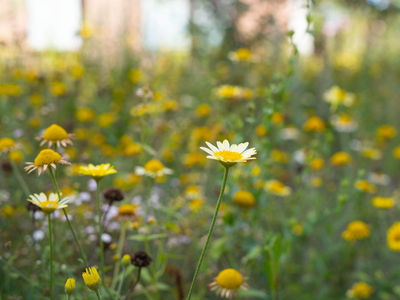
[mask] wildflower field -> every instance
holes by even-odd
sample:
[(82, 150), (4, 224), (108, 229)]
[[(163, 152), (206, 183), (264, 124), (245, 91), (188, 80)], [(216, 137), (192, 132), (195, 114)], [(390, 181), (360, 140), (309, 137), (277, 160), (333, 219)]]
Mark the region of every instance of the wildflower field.
[[(286, 300), (400, 299), (400, 118), (400, 42), (400, 1), (309, 1), (306, 6), (307, 35), (313, 38), (311, 53), (302, 54), (294, 40), (295, 30), (282, 30), (272, 21), (266, 32), (258, 32), (251, 38), (241, 36), (237, 21), (225, 18), (229, 11), (239, 16), (247, 11), (243, 1), (221, 1), (223, 10), (215, 10), (213, 17), (223, 37), (218, 45), (209, 42), (207, 29), (193, 23), (187, 28), (193, 43), (188, 51), (155, 51), (120, 49), (117, 57), (102, 57), (95, 27), (84, 22), (81, 32), (83, 43), (79, 51), (28, 51), (19, 45), (0, 44), (0, 300), (45, 299), (191, 299), (196, 300), (225, 298)], [(390, 3), (383, 10), (380, 2)]]

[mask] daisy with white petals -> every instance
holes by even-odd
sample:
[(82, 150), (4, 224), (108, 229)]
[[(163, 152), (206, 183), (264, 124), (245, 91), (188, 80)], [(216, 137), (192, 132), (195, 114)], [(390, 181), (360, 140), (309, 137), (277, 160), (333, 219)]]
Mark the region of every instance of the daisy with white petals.
[(41, 208), (42, 211), (49, 214), (53, 212), (54, 210), (68, 207), (67, 203), (70, 201), (68, 197), (64, 198), (60, 200), (57, 194), (51, 193), (48, 198), (44, 193), (42, 193), (38, 194), (30, 195), (30, 199), (26, 200)]
[(257, 153), (255, 148), (246, 149), (249, 143), (248, 142), (244, 143), (240, 143), (239, 145), (234, 144), (230, 145), (228, 141), (224, 139), (223, 143), (218, 141), (217, 144), (218, 148), (208, 142), (206, 142), (209, 148), (201, 147), (199, 148), (211, 155), (206, 158), (217, 160), (226, 167), (232, 166), (239, 162), (247, 162), (247, 160), (257, 159), (251, 156)]

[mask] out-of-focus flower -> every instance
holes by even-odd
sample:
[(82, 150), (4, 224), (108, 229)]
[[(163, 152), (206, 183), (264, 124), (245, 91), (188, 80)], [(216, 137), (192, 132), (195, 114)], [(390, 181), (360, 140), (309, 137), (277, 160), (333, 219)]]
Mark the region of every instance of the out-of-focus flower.
[(41, 106), (43, 100), (43, 96), (42, 95), (38, 93), (35, 93), (30, 96), (30, 101), (32, 105), (37, 106)]
[(342, 237), (347, 240), (349, 241), (353, 241), (357, 239), (361, 240), (367, 237), (369, 237), (370, 233), (368, 226), (368, 225), (361, 221), (353, 221), (348, 225), (346, 230), (342, 233)]
[(173, 173), (173, 170), (170, 169), (165, 167), (159, 160), (151, 159), (153, 160), (150, 160), (142, 167), (139, 166), (135, 168), (135, 173), (138, 175), (145, 175), (153, 178), (162, 177), (166, 175), (169, 175)]
[(355, 95), (344, 90), (343, 90), (337, 86), (333, 86), (332, 88), (325, 92), (323, 96), (325, 101), (331, 104), (331, 111), (335, 111), (339, 105), (343, 105), (347, 107), (353, 106), (355, 103)]
[(333, 155), (332, 154), (331, 160), (331, 164), (335, 166), (340, 166), (345, 165), (350, 163), (351, 159), (350, 155), (348, 153), (344, 152), (338, 152)]
[(388, 197), (374, 197), (372, 200), (372, 205), (373, 205), (378, 208), (384, 209), (388, 209), (394, 206), (395, 203), (394, 202), (392, 198)]
[(72, 76), (76, 79), (82, 78), (84, 74), (85, 71), (84, 70), (83, 66), (79, 65), (76, 65), (71, 68), (71, 72)]
[(358, 124), (350, 115), (343, 113), (339, 115), (333, 115), (331, 118), (331, 122), (335, 129), (339, 132), (352, 132), (354, 131), (358, 128)]
[(132, 83), (136, 83), (140, 81), (141, 77), (141, 71), (136, 69), (133, 69), (129, 71), (128, 76), (128, 77)]
[(315, 170), (319, 170), (323, 168), (324, 166), (324, 160), (321, 158), (314, 158), (310, 163), (310, 165), (311, 169)]
[(378, 149), (370, 147), (364, 147), (360, 150), (362, 154), (362, 155), (367, 158), (373, 160), (380, 160), (382, 157), (382, 152)]
[(373, 290), (371, 286), (364, 282), (360, 282), (355, 284), (354, 284), (351, 289), (347, 292), (347, 296), (352, 298), (359, 299), (366, 299), (370, 297), (373, 293)]
[(97, 181), (101, 179), (105, 176), (117, 173), (117, 170), (114, 169), (114, 166), (111, 166), (108, 162), (107, 164), (103, 164), (94, 166), (93, 164), (90, 164), (86, 166), (80, 166), (79, 170), (79, 174), (87, 175), (90, 176)]
[(78, 121), (83, 122), (90, 122), (94, 119), (95, 115), (95, 113), (92, 109), (84, 107), (76, 110), (75, 116)]
[(253, 148), (246, 150), (248, 146), (249, 142), (239, 144), (239, 145), (234, 144), (230, 145), (227, 139), (222, 142), (217, 141), (218, 148), (208, 142), (206, 142), (209, 148), (199, 147), (210, 155), (206, 158), (217, 160), (226, 167), (232, 166), (239, 162), (247, 162), (247, 160), (252, 160), (257, 158), (251, 156), (256, 154), (257, 152), (255, 148)]
[(300, 134), (300, 130), (293, 125), (289, 125), (284, 128), (281, 129), (280, 133), (280, 137), (284, 140), (297, 140)]
[(278, 111), (277, 111), (272, 114), (271, 119), (272, 123), (275, 123), (273, 124), (278, 125), (284, 122), (284, 117), (282, 113)]
[(93, 28), (92, 24), (86, 21), (84, 22), (83, 22), (80, 30), (80, 34), (84, 39), (91, 37), (93, 33)]
[(70, 296), (72, 295), (75, 289), (75, 279), (71, 278), (69, 278), (66, 283), (65, 286), (65, 293)]
[(299, 235), (303, 234), (304, 230), (303, 226), (301, 224), (297, 223), (296, 223), (292, 226), (291, 230), (295, 235)]
[(396, 159), (400, 159), (400, 146), (397, 146), (393, 151), (393, 155)]
[(106, 128), (110, 126), (114, 122), (114, 118), (112, 113), (106, 113), (102, 114), (97, 117), (97, 121), (100, 127)]
[(190, 209), (193, 211), (197, 211), (201, 208), (204, 203), (204, 201), (200, 199), (194, 199), (189, 202)]
[(28, 201), (39, 207), (42, 211), (48, 214), (53, 212), (57, 209), (68, 207), (67, 203), (70, 201), (68, 197), (61, 199), (59, 199), (58, 195), (53, 193), (50, 194), (48, 198), (47, 197), (44, 193), (42, 193), (38, 194), (30, 195), (30, 199), (28, 199)]
[(395, 128), (389, 125), (383, 125), (378, 128), (376, 133), (379, 140), (388, 140), (393, 138), (396, 136), (397, 132)]
[(0, 154), (2, 153), (6, 153), (15, 149), (18, 145), (13, 139), (9, 138), (5, 137), (7, 138), (4, 138), (0, 139)]
[(372, 183), (377, 185), (381, 185), (385, 186), (389, 185), (390, 181), (390, 177), (388, 175), (381, 173), (373, 172), (369, 172), (367, 176), (368, 176), (368, 181)]
[(206, 104), (201, 104), (196, 108), (196, 112), (199, 117), (203, 117), (208, 116), (211, 112), (212, 109), (210, 105)]
[(366, 180), (360, 180), (354, 183), (354, 187), (363, 192), (374, 193), (376, 192), (377, 188), (375, 185), (370, 183)]
[(51, 88), (51, 93), (55, 96), (60, 96), (64, 95), (66, 91), (66, 87), (64, 83), (57, 81), (55, 82), (53, 82)]
[(320, 132), (325, 130), (326, 126), (325, 127), (325, 122), (320, 118), (317, 116), (311, 116), (303, 125), (303, 130), (310, 132)]
[(124, 204), (119, 207), (119, 211), (118, 212), (119, 216), (134, 216), (137, 209), (137, 207), (136, 205), (128, 204)]
[(132, 257), (131, 260), (131, 264), (137, 267), (148, 267), (152, 261), (152, 258), (144, 251), (140, 250), (136, 252), (135, 252)]
[(11, 205), (7, 205), (3, 207), (1, 211), (1, 215), (6, 218), (10, 218), (10, 217), (14, 216), (16, 211), (15, 210)]
[(230, 52), (228, 56), (232, 61), (249, 61), (252, 59), (252, 55), (251, 51), (247, 48), (239, 48), (239, 49), (233, 52)]
[(270, 153), (270, 157), (273, 161), (284, 164), (288, 163), (290, 158), (289, 153), (281, 151), (282, 150), (276, 149), (272, 149)]
[(254, 195), (250, 192), (245, 190), (239, 190), (233, 197), (233, 202), (238, 205), (244, 208), (249, 208), (255, 205), (255, 199)]
[(22, 161), (24, 157), (21, 151), (17, 150), (12, 150), (11, 152), (10, 150), (9, 156), (10, 160), (16, 162), (20, 162)]
[(256, 133), (259, 137), (263, 137), (267, 135), (267, 130), (264, 125), (261, 124), (257, 126), (256, 129)]
[(187, 167), (192, 167), (198, 165), (204, 165), (206, 161), (206, 157), (203, 155), (199, 153), (195, 152), (188, 154), (185, 159), (184, 164)]
[(269, 193), (280, 196), (288, 196), (290, 195), (292, 190), (291, 189), (290, 187), (286, 186), (281, 182), (277, 180), (267, 180), (264, 185), (264, 189)]
[(67, 144), (74, 145), (70, 138), (74, 137), (74, 134), (69, 134), (65, 131), (66, 130), (58, 125), (54, 124), (53, 124), (46, 129), (41, 137), (36, 137), (36, 140), (43, 140), (40, 144), (40, 146), (44, 145), (47, 141), (48, 143), (48, 147), (50, 147), (54, 144), (56, 144), (58, 148), (62, 146), (65, 147), (67, 146)]
[(47, 169), (50, 166), (56, 169), (56, 164), (65, 164), (70, 165), (70, 163), (65, 160), (58, 153), (50, 149), (45, 149), (40, 152), (37, 157), (36, 157), (34, 162), (28, 162), (25, 164), (29, 165), (24, 168), (28, 173), (28, 174), (37, 169), (38, 169), (38, 175), (39, 177), (42, 172), (44, 173)]
[(394, 251), (400, 251), (400, 222), (396, 222), (388, 229), (387, 234), (387, 241), (389, 249), (393, 250)]
[(221, 297), (230, 299), (236, 295), (237, 289), (242, 288), (240, 289), (247, 290), (249, 285), (243, 280), (247, 279), (242, 276), (239, 272), (234, 269), (228, 268), (230, 269), (225, 269), (219, 273), (217, 277), (214, 278), (213, 282), (208, 285), (212, 291), (217, 290), (217, 295), (221, 295)]

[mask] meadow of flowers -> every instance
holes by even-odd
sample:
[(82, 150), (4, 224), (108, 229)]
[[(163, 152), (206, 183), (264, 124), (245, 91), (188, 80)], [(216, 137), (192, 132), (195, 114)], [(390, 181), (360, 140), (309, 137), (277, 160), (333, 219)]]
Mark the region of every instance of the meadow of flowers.
[(339, 3), (334, 9), (344, 19), (340, 26), (328, 29), (327, 1), (310, 8), (309, 23), (315, 49), (312, 55), (300, 55), (291, 38), (294, 32), (266, 34), (266, 38), (247, 43), (235, 41), (229, 34), (220, 47), (195, 45), (190, 53), (160, 51), (155, 53), (124, 51), (123, 55), (104, 68), (104, 61), (90, 51), (96, 47), (96, 29), (83, 28), (84, 45), (78, 53), (44, 51), (29, 54), (14, 46), (0, 44), (0, 299), (218, 299), (222, 297), (240, 299), (377, 299), (392, 300), (400, 298), (400, 203), (399, 174), (400, 146), (399, 123), (400, 17), (395, 6), (382, 11), (366, 3)]

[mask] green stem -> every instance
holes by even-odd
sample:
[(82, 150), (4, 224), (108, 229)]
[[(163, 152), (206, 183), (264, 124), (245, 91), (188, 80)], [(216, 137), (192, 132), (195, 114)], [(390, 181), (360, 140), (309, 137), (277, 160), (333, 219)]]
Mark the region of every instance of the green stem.
[(122, 253), (123, 246), (126, 234), (127, 226), (128, 225), (124, 222), (122, 225), (121, 231), (119, 239), (117, 252), (118, 260), (116, 263), (114, 270), (113, 279), (113, 281), (111, 287), (113, 289), (115, 288), (117, 281), (117, 277), (119, 272), (120, 262), (121, 257)]
[(48, 224), (49, 230), (49, 234), (50, 252), (50, 299), (52, 300), (53, 298), (53, 293), (52, 295), (53, 287), (53, 251), (52, 238), (51, 221), (50, 212), (48, 215), (48, 220), (49, 226)]
[(97, 201), (98, 224), (99, 228), (99, 245), (100, 249), (101, 269), (102, 285), (103, 285), (107, 293), (112, 300), (114, 298), (113, 297), (105, 282), (104, 261), (104, 250), (102, 238), (102, 222), (101, 218), (100, 197), (100, 188), (99, 181), (101, 180), (96, 180), (97, 186), (97, 191), (96, 195)]
[(31, 194), (29, 189), (18, 168), (14, 161), (11, 159), (10, 158), (10, 162), (14, 173), (25, 194), (28, 199), (30, 195)]
[(198, 263), (192, 282), (189, 292), (187, 300), (190, 300), (199, 271), (203, 260), (205, 255), (206, 250), (208, 246), (212, 233), (218, 214), (219, 210), (222, 200), (228, 176), (229, 168), (230, 167), (225, 167), (225, 171), (219, 197), (217, 203), (212, 221), (210, 227), (206, 241), (199, 259)]
[[(84, 262), (86, 269), (88, 266), (87, 261), (85, 255), (77, 237), (70, 221), (68, 217), (68, 215), (64, 207), (63, 209), (64, 215), (66, 219), (70, 229), (72, 233), (76, 243), (77, 244), (82, 258)], [(51, 175), (56, 192), (60, 200), (61, 200), (61, 196), (56, 179), (55, 178), (52, 170), (50, 166), (49, 168), (48, 168)]]
[[(153, 285), (155, 289), (156, 293), (156, 298), (159, 299), (159, 296), (157, 286), (157, 277), (155, 267), (155, 263), (152, 263), (150, 266), (151, 271), (152, 275)], [(146, 233), (144, 243), (145, 241), (145, 248), (147, 253), (151, 256), (150, 248), (149, 243), (147, 236), (148, 233)]]
[(99, 300), (102, 300), (101, 295), (99, 291), (99, 289), (95, 290), (96, 295)]
[(117, 291), (117, 295), (116, 299), (118, 300), (120, 296), (120, 293), (122, 288), (125, 275), (126, 268), (124, 267), (123, 266), (122, 277), (119, 284)]

